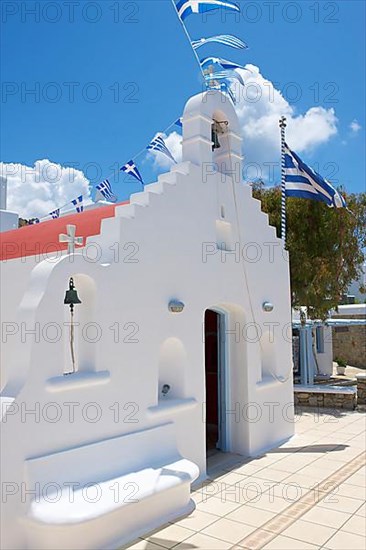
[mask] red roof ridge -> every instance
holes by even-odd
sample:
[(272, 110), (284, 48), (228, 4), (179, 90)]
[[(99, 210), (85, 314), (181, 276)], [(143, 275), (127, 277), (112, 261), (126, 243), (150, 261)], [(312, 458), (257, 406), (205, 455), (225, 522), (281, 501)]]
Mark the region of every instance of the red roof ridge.
[(105, 206), (93, 209), (87, 210), (81, 213), (69, 214), (62, 217), (37, 224), (28, 225), (20, 228), (0, 233), (0, 259), (1, 261), (32, 256), (44, 256), (57, 254), (67, 249), (67, 243), (59, 243), (59, 235), (66, 232), (66, 225), (76, 225), (76, 236), (80, 236), (85, 239), (81, 248), (85, 246), (87, 237), (99, 235), (101, 230), (101, 223), (103, 219), (114, 217), (116, 207), (129, 204), (129, 201), (119, 203)]

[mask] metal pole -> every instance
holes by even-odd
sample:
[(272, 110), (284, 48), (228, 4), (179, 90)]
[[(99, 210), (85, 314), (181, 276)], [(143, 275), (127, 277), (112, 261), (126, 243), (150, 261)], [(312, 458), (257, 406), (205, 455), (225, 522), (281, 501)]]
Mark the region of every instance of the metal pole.
[(313, 386), (314, 382), (314, 360), (313, 356), (312, 335), (312, 326), (308, 327), (307, 328), (307, 368), (308, 384)]
[(200, 60), (196, 51), (193, 47), (192, 44), (191, 38), (183, 21), (179, 15), (175, 1), (176, 0), (171, 0), (178, 18), (188, 39), (190, 45), (198, 64), (200, 68), (201, 73), (204, 80), (205, 81), (206, 81), (204, 73), (201, 64)]
[(306, 326), (301, 326), (299, 330), (299, 336), (300, 358), (300, 372), (301, 384), (307, 385), (308, 377), (308, 364), (307, 343)]
[(286, 194), (285, 171), (285, 129), (287, 125), (286, 122), (286, 117), (282, 116), (280, 119), (279, 124), (281, 131), (281, 236), (283, 243), (285, 249), (286, 247)]

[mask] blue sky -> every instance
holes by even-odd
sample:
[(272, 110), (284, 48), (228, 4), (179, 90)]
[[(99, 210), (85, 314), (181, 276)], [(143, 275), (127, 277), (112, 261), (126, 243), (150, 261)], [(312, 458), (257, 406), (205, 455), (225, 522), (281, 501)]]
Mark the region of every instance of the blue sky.
[[(144, 148), (156, 132), (163, 130), (180, 115), (187, 99), (200, 91), (202, 86), (198, 67), (170, 0), (126, 2), (104, 0), (100, 2), (80, 2), (74, 8), (67, 2), (60, 2), (58, 11), (51, 2), (27, 2), (2, 2), (2, 132), (1, 161), (32, 166), (36, 160), (47, 159), (65, 166), (74, 165), (83, 171), (93, 184), (111, 174), (111, 167), (123, 164)], [(365, 5), (363, 1), (314, 2), (303, 0), (299, 2), (238, 2), (242, 10), (240, 17), (219, 11), (213, 12), (206, 19), (198, 15), (190, 17), (185, 21), (193, 39), (220, 33), (232, 33), (246, 41), (250, 49), (244, 51), (211, 44), (200, 49), (200, 55), (216, 55), (257, 66), (264, 78), (272, 82), (294, 109), (293, 117), (304, 115), (311, 108), (335, 109), (336, 132), (303, 148), (301, 156), (327, 177), (354, 192), (365, 190), (364, 139), (365, 52), (364, 35)], [(137, 182), (121, 177), (111, 182), (121, 201), (139, 188)], [(137, 162), (146, 182), (153, 181), (160, 168), (143, 155)], [(255, 160), (255, 145), (250, 148), (250, 159)], [(39, 13), (27, 13), (38, 4)], [(25, 92), (33, 88), (37, 90), (36, 96)], [(74, 98), (69, 90), (74, 86)], [(93, 102), (96, 92), (100, 97)], [(357, 121), (352, 130), (350, 124)]]

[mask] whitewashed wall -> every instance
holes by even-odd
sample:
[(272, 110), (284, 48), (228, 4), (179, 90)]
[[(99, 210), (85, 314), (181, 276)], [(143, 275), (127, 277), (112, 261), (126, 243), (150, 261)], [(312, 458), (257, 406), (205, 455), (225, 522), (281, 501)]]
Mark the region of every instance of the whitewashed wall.
[[(193, 97), (187, 104), (183, 119), (184, 132), (183, 161), (142, 193), (132, 196), (130, 205), (116, 208), (116, 217), (103, 220), (100, 237), (92, 239), (103, 248), (103, 256), (96, 264), (86, 260), (81, 253), (59, 259), (56, 263), (44, 262), (33, 268), (28, 280), (25, 266), (4, 305), (10, 318), (15, 304), (22, 296), (17, 319), (31, 326), (38, 322), (45, 333), (38, 343), (28, 337), (23, 343), (16, 334), (11, 341), (11, 356), (6, 355), (7, 377), (2, 399), (14, 400), (2, 426), (2, 439), (5, 449), (2, 466), (3, 480), (24, 481), (24, 461), (28, 458), (42, 456), (171, 423), (174, 427), (177, 452), (199, 466), (201, 479), (206, 475), (204, 407), (205, 397), (204, 346), (202, 335), (204, 312), (209, 307), (225, 312), (228, 330), (226, 338), (228, 379), (227, 386), (228, 450), (254, 457), (293, 435), (293, 409), (290, 300), (288, 258), (250, 189), (241, 182), (241, 147), (237, 120), (232, 104), (218, 92)], [(73, 276), (83, 305), (77, 306), (77, 321), (89, 331), (77, 339), (77, 353), (80, 372), (72, 376), (62, 376), (70, 365), (66, 329), (56, 341), (57, 331), (68, 319), (68, 309), (62, 304), (69, 276)], [(10, 498), (2, 512), (4, 548), (26, 548), (25, 532), (17, 520), (27, 513), (29, 505), (17, 493)], [(212, 158), (210, 127), (213, 115), (229, 121), (230, 134), (222, 139), (222, 146)], [(175, 297), (186, 305), (182, 314), (171, 314), (167, 304)], [(20, 413), (22, 406), (41, 410), (36, 422)], [(2, 266), (10, 281), (19, 261)], [(50, 421), (50, 401), (61, 415), (56, 422)], [(97, 422), (90, 421), (85, 413), (90, 403), (97, 404), (89, 412), (98, 416)], [(165, 382), (172, 387), (171, 394), (163, 399), (160, 389)], [(148, 466), (152, 447), (139, 449)], [(74, 422), (69, 417), (69, 402), (76, 402)], [(264, 312), (262, 306), (267, 300), (275, 306), (271, 313)], [(88, 467), (93, 478), (93, 457), (91, 453)], [(233, 169), (233, 177), (222, 174)], [(156, 440), (164, 453), (163, 441)], [(89, 341), (99, 333), (96, 343)], [(228, 251), (221, 250), (223, 240)], [(258, 340), (255, 329), (262, 335)]]

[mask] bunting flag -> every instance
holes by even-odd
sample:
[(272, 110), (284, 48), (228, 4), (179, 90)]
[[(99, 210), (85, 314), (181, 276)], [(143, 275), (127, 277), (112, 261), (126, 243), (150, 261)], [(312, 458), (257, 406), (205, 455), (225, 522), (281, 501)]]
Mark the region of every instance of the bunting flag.
[(206, 82), (208, 90), (209, 89), (217, 89), (224, 93), (225, 93), (229, 96), (235, 106), (237, 104), (236, 97), (234, 92), (232, 89), (232, 81), (228, 79), (224, 79), (214, 80), (210, 79)]
[(217, 72), (205, 74), (205, 80), (209, 82), (211, 80), (219, 80), (234, 79), (238, 80), (244, 87), (244, 82), (240, 74), (233, 70), (227, 70), (225, 71)]
[(228, 94), (232, 101), (235, 106), (237, 102), (235, 95), (232, 89), (231, 90), (230, 82), (226, 81), (223, 81), (222, 80), (220, 90)]
[(60, 210), (59, 208), (49, 213), (49, 217), (50, 216), (54, 219), (56, 219), (60, 217)]
[(208, 11), (215, 10), (219, 8), (240, 12), (239, 6), (233, 2), (229, 0), (179, 0), (175, 2), (178, 14), (182, 21), (192, 14), (197, 14), (204, 13)]
[(122, 171), (131, 176), (135, 178), (143, 185), (144, 185), (144, 183), (141, 175), (136, 165), (132, 159), (119, 169)]
[(346, 201), (338, 191), (325, 179), (302, 161), (294, 152), (290, 150), (287, 144), (284, 144), (285, 158), (285, 190), (286, 196), (314, 200), (324, 202), (330, 207), (341, 208), (346, 206)]
[(174, 124), (177, 125), (177, 126), (182, 128), (183, 124), (182, 123), (182, 117), (181, 117), (177, 119)]
[(235, 69), (239, 68), (251, 72), (243, 66), (231, 61), (220, 58), (212, 57), (208, 57), (201, 59), (200, 62), (202, 69), (207, 69), (207, 67), (213, 65), (213, 66), (218, 65), (222, 68), (225, 69)]
[(103, 181), (103, 182), (96, 186), (96, 188), (101, 194), (105, 199), (111, 202), (115, 202), (117, 201), (117, 197), (113, 193), (111, 185), (108, 179), (107, 179)]
[(246, 49), (248, 48), (247, 44), (237, 37), (233, 35), (217, 35), (210, 37), (191, 41), (192, 46), (194, 50), (196, 50), (205, 44), (214, 42), (215, 43), (220, 43), (227, 46), (238, 49)]
[(170, 152), (165, 143), (164, 139), (160, 136), (156, 136), (147, 147), (148, 150), (156, 151), (164, 154), (165, 155), (175, 163), (176, 163), (176, 161)]
[(29, 222), (30, 225), (37, 224), (41, 223), (40, 222), (40, 219), (38, 218), (32, 218), (34, 219), (30, 219)]
[(84, 208), (83, 203), (83, 197), (81, 194), (80, 196), (70, 202), (75, 206), (77, 212), (79, 213), (83, 212)]

